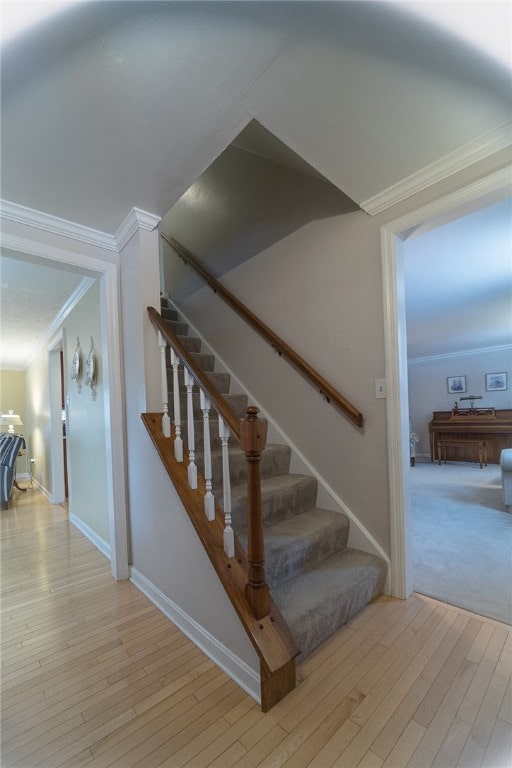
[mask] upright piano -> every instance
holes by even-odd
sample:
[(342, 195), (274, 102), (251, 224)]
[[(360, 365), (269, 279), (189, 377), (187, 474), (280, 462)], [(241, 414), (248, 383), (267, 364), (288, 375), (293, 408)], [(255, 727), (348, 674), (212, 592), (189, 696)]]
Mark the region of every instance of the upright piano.
[[(505, 448), (512, 448), (512, 409), (476, 408), (460, 409), (456, 408), (451, 411), (441, 411), (433, 412), (433, 417), (429, 424), (429, 432), (431, 461), (437, 459), (437, 444), (439, 440), (466, 440), (485, 441), (487, 446), (487, 462), (499, 464), (501, 450)], [(468, 455), (463, 446), (447, 446), (446, 451), (446, 459), (454, 461), (467, 461)]]

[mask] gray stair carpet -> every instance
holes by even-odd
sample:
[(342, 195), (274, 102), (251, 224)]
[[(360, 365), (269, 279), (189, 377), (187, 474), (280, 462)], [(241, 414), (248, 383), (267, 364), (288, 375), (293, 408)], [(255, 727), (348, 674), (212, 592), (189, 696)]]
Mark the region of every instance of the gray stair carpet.
[[(287, 445), (268, 444), (262, 454), (260, 466), (262, 507), (265, 541), (265, 573), (273, 599), (281, 611), (301, 649), (300, 660), (306, 657), (361, 609), (382, 592), (386, 574), (386, 565), (382, 558), (348, 547), (349, 519), (344, 513), (316, 507), (317, 481), (311, 476), (289, 473), (291, 451)], [(201, 353), (201, 340), (188, 336), (188, 326), (180, 320), (176, 312), (162, 298), (162, 314), (185, 347), (193, 354), (198, 365), (215, 383), (239, 416), (243, 418), (247, 402), (247, 396), (230, 394), (229, 375), (214, 372), (215, 360), (214, 355)], [(246, 463), (244, 453), (233, 444), (229, 449), (231, 483), (232, 525), (243, 546), (247, 547), (247, 512)], [(217, 421), (212, 410), (210, 425), (214, 495), (222, 506), (222, 461)], [(203, 468), (203, 423), (198, 394), (194, 386), (193, 404), (194, 408), (196, 462), (201, 472)], [(186, 446), (186, 390), (180, 376), (180, 397), (183, 438)], [(170, 389), (169, 404), (173, 404), (171, 369), (168, 377)]]

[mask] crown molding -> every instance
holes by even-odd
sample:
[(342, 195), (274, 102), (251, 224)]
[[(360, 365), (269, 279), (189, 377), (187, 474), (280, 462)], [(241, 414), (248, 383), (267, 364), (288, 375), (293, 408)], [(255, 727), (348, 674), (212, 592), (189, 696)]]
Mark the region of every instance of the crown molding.
[(24, 371), (44, 347), (52, 346), (50, 343), (69, 314), (77, 305), (95, 281), (93, 277), (84, 277), (74, 292), (68, 299), (57, 315), (54, 318), (43, 335), (32, 349), (28, 357), (22, 366)]
[(448, 353), (443, 353), (408, 359), (408, 365), (413, 365), (417, 364), (434, 362), (444, 360), (481, 354), (497, 352), (504, 352), (512, 349), (512, 344), (504, 344), (495, 346), (480, 348)]
[(148, 231), (152, 231), (160, 224), (161, 217), (138, 208), (133, 207), (116, 232), (114, 238), (116, 245), (116, 249), (120, 252), (135, 233), (140, 229)]
[(361, 208), (370, 215), (375, 215), (443, 180), (474, 163), (484, 159), (497, 152), (512, 146), (512, 122), (509, 122), (469, 143), (400, 181), (360, 204)]
[(104, 232), (87, 227), (65, 219), (5, 200), (0, 200), (0, 218), (29, 226), (63, 236), (108, 250), (117, 252), (118, 248), (114, 237)]
[(0, 200), (0, 218), (33, 227), (48, 232), (66, 237), (111, 251), (119, 253), (134, 234), (140, 229), (152, 232), (160, 223), (161, 217), (143, 210), (136, 207), (132, 208), (114, 235), (97, 230), (6, 200)]

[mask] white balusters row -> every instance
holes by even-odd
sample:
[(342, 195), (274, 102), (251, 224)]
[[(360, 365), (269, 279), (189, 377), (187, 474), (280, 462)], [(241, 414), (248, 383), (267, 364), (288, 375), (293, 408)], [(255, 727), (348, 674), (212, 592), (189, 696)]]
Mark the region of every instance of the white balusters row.
[[(227, 557), (234, 557), (234, 533), (231, 523), (231, 493), (229, 459), (229, 446), (230, 430), (219, 414), (219, 433), (222, 449), (222, 471), (224, 518), (224, 549)], [(212, 462), (210, 432), (210, 418), (211, 402), (199, 385), (200, 407), (203, 415), (204, 473), (206, 490), (204, 498), (204, 510), (207, 519), (212, 522), (215, 518), (215, 502), (213, 491)], [(190, 488), (197, 489), (198, 485), (197, 475), (193, 402), (193, 387), (196, 382), (193, 375), (187, 367), (183, 364), (184, 380), (187, 404), (188, 480)], [(170, 360), (173, 374), (174, 447), (174, 454), (177, 461), (182, 462), (184, 458), (181, 431), (181, 417), (179, 379), (179, 368), (181, 361), (174, 349), (170, 346)], [(168, 403), (168, 392), (166, 350), (167, 343), (159, 331), (159, 342), (161, 354), (162, 404), (163, 411), (162, 428), (164, 436), (170, 437), (171, 433)]]

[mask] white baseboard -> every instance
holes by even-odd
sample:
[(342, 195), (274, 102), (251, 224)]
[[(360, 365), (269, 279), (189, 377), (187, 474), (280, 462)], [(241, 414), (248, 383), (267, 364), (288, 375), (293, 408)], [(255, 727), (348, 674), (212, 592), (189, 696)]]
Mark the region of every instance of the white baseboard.
[(132, 566), (130, 572), (130, 581), (168, 618), (196, 645), (235, 682), (255, 700), (261, 704), (260, 689), (260, 677), (245, 662), (235, 655), (186, 613)]
[(32, 478), (32, 485), (43, 494), (50, 503), (55, 503), (51, 495), (47, 489), (40, 483), (34, 478)]
[(94, 546), (98, 549), (110, 560), (111, 556), (110, 544), (104, 540), (83, 521), (75, 515), (70, 513), (69, 516), (69, 521), (89, 539)]

